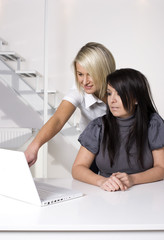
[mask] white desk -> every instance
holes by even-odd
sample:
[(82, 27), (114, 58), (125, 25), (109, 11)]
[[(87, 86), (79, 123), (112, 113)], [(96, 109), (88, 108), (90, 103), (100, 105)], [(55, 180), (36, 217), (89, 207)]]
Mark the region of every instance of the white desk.
[(80, 240), (84, 239), (89, 240), (108, 240), (129, 239), (133, 240), (137, 239), (156, 240), (164, 240), (164, 181), (148, 184), (135, 186), (124, 192), (106, 192), (97, 187), (83, 183), (70, 179), (49, 179), (43, 181), (49, 182), (55, 185), (74, 189), (82, 191), (85, 195), (84, 197), (60, 203), (46, 207), (39, 207), (0, 196), (0, 239), (33, 240), (33, 239), (48, 240), (54, 239), (61, 240)]

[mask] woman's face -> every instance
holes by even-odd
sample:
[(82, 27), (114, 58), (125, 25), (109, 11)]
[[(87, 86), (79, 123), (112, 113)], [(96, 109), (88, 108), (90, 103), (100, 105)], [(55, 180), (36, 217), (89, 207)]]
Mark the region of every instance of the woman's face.
[(113, 116), (121, 118), (127, 118), (132, 115), (134, 111), (134, 107), (133, 106), (133, 110), (129, 112), (126, 110), (125, 109), (123, 105), (122, 101), (116, 90), (113, 88), (108, 84), (107, 87), (107, 102), (110, 110), (113, 115)]
[(84, 90), (86, 93), (91, 94), (95, 94), (97, 91), (96, 85), (95, 85), (93, 80), (87, 71), (77, 62), (76, 65), (76, 69), (77, 79), (81, 86)]

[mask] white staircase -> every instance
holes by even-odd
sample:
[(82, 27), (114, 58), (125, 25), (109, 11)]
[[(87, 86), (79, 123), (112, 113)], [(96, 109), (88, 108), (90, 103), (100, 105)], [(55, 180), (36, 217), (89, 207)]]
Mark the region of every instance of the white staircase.
[(17, 72), (15, 73), (22, 77), (32, 77), (36, 78), (37, 77), (41, 77), (41, 74), (38, 72), (34, 70), (28, 71), (30, 70), (23, 70), (25, 71), (18, 70), (14, 71)]
[[(14, 51), (10, 51), (5, 49), (8, 47), (8, 43), (4, 39), (0, 38), (0, 80), (8, 87), (12, 88), (16, 93), (19, 97), (22, 102), (31, 106), (33, 110), (39, 113), (43, 120), (44, 113), (43, 109), (44, 105), (44, 101), (43, 97), (44, 91), (43, 89), (39, 89), (39, 81), (43, 81), (43, 77), (38, 71), (34, 70), (21, 70), (21, 62), (25, 62), (25, 59)], [(23, 145), (24, 145), (27, 140), (36, 134), (36, 130), (32, 129), (24, 128), (12, 128), (0, 128), (0, 148), (19, 149)], [(49, 91), (48, 94), (51, 95), (51, 102), (48, 105), (48, 118), (52, 116), (55, 111), (56, 107), (55, 98), (55, 92)], [(35, 81), (34, 87), (30, 85), (29, 80), (30, 79)], [(14, 64), (12, 63), (16, 63), (16, 67)], [(52, 101), (53, 97), (54, 101)]]
[[(29, 104), (30, 104), (32, 108), (36, 111), (43, 117), (43, 105), (44, 107), (43, 100), (44, 89), (39, 89), (39, 81), (43, 81), (43, 78), (41, 74), (35, 70), (21, 70), (21, 62), (25, 61), (25, 59), (14, 51), (3, 50), (3, 47), (8, 45), (7, 41), (3, 40), (5, 39), (0, 38), (0, 78), (5, 81), (7, 85), (14, 89), (17, 94)], [(48, 119), (53, 114), (57, 106), (55, 104), (55, 96), (56, 92), (48, 91), (48, 95), (52, 95), (50, 98), (51, 100), (54, 95), (54, 100), (48, 103)], [(31, 86), (29, 82), (28, 83), (28, 79), (34, 79), (35, 83), (35, 87)], [(10, 65), (10, 62), (16, 62), (16, 69), (12, 68), (14, 67)]]

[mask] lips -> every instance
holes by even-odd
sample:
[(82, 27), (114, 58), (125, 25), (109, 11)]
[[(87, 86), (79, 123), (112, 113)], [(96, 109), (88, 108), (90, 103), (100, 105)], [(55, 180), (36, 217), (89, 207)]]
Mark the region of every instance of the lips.
[(84, 89), (89, 90), (93, 87), (91, 86), (86, 85), (85, 84)]
[(111, 107), (109, 108), (113, 111), (116, 111), (120, 108), (116, 107)]

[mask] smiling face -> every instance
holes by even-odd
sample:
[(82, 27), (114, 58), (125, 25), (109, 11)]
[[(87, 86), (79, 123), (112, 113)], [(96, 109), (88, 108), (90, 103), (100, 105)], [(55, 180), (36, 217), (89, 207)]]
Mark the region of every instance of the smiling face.
[(97, 89), (95, 84), (92, 78), (86, 70), (78, 63), (76, 63), (76, 69), (77, 79), (81, 86), (83, 88), (85, 92), (89, 94), (93, 94), (97, 95), (98, 90)]
[(121, 118), (127, 118), (131, 116), (134, 112), (134, 104), (131, 111), (127, 111), (124, 107), (121, 99), (116, 90), (113, 88), (108, 84), (107, 87), (107, 102), (110, 110), (113, 115), (113, 116)]

